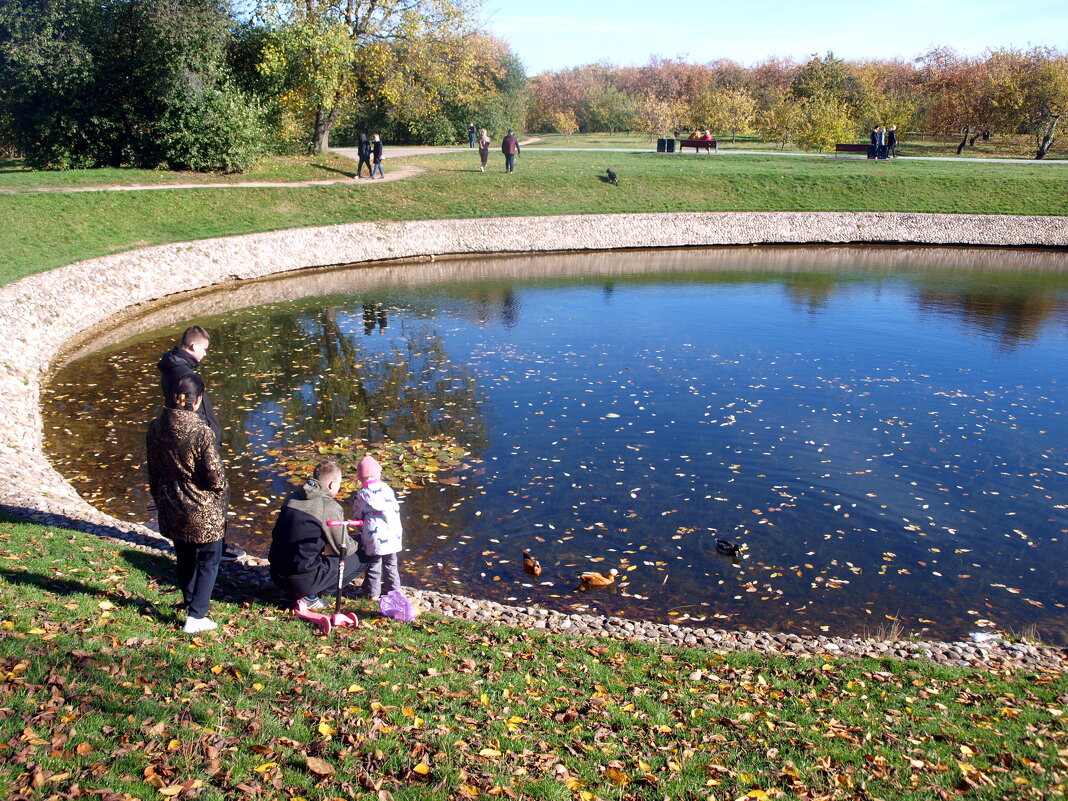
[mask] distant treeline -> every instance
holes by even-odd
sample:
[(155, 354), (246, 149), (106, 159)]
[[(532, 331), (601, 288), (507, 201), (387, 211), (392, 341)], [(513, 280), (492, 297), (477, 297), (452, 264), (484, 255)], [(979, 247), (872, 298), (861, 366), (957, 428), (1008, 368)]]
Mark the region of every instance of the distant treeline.
[(527, 76), (509, 45), (478, 28), (477, 5), (467, 0), (280, 0), (258, 4), (254, 16), (239, 16), (225, 0), (4, 0), (0, 5), (0, 152), (22, 156), (31, 167), (58, 169), (109, 165), (242, 172), (264, 153), (320, 152), (332, 144), (353, 144), (358, 132), (377, 133), (389, 143), (449, 144), (467, 140), (468, 125), (485, 128), (498, 140), (507, 129), (557, 133), (635, 131), (657, 137), (700, 128), (722, 139), (756, 131), (766, 140), (817, 150), (865, 137), (872, 127), (897, 125), (899, 139), (917, 130), (959, 138), (961, 150), (985, 132), (1031, 135), (1039, 159), (1049, 150), (1068, 99), (1068, 57), (1056, 49), (993, 50), (972, 59), (941, 47), (911, 61), (846, 62), (829, 53), (801, 64), (773, 58), (747, 68), (726, 59), (704, 65), (656, 58), (640, 68), (597, 64)]
[(541, 73), (531, 79), (527, 130), (558, 133), (636, 131), (655, 136), (698, 129), (726, 138), (756, 131), (763, 139), (813, 149), (829, 149), (836, 142), (866, 138), (872, 127), (896, 125), (900, 136), (917, 130), (960, 139), (959, 153), (983, 132), (1033, 135), (1036, 157), (1043, 158), (1053, 141), (1060, 117), (1068, 104), (1068, 56), (1056, 49), (990, 50), (978, 57), (965, 57), (948, 48), (935, 48), (913, 60), (846, 62), (829, 53), (801, 63), (772, 58), (747, 68), (727, 59), (705, 64), (655, 58), (642, 67), (626, 67), (598, 64)]

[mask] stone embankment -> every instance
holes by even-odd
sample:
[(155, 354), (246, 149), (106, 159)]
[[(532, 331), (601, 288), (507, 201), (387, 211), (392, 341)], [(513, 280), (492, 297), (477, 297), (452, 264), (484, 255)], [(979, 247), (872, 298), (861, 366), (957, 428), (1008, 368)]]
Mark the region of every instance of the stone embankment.
[[(157, 550), (168, 546), (148, 528), (112, 518), (89, 506), (51, 466), (44, 453), (39, 390), (52, 364), (91, 330), (144, 304), (190, 291), (312, 267), (463, 254), (694, 247), (717, 245), (861, 243), (891, 243), (1068, 248), (1068, 218), (870, 213), (747, 213), (726, 212), (655, 215), (609, 215), (353, 224), (258, 234), (160, 246), (86, 261), (22, 279), (0, 289), (0, 321), (9, 338), (0, 362), (0, 509), (23, 519), (84, 530)], [(1065, 655), (1057, 649), (1015, 644), (914, 643), (707, 630), (523, 608), (421, 591), (423, 605), (444, 615), (580, 635), (625, 637), (724, 650), (755, 649), (801, 655), (889, 656), (908, 659), (929, 658), (949, 664), (1016, 665), (1039, 669), (1061, 669)], [(256, 582), (267, 582), (262, 560), (250, 559), (229, 569)]]

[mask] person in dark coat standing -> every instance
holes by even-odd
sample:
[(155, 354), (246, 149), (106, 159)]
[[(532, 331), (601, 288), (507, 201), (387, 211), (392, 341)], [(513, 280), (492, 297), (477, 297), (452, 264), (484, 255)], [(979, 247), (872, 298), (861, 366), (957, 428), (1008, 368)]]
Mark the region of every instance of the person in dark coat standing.
[(384, 179), (384, 175), (381, 164), (383, 157), (383, 146), (379, 134), (373, 134), (372, 150), (374, 167), (372, 173), (372, 179), (376, 172), (380, 178)]
[(358, 159), (357, 178), (362, 178), (362, 167), (366, 164), (368, 171), (368, 177), (373, 179), (373, 174), (371, 160), (372, 149), (366, 133), (360, 133), (358, 136), (357, 153)]
[(477, 128), (473, 122), (468, 125), (469, 148), (475, 148), (476, 144), (477, 132)]
[[(210, 337), (205, 329), (197, 324), (187, 328), (183, 333), (180, 343), (171, 350), (163, 354), (157, 366), (161, 374), (161, 389), (165, 406), (169, 404), (178, 380), (184, 376), (196, 376), (196, 368), (206, 355), (210, 344)], [(221, 447), (222, 437), (222, 428), (206, 392), (205, 391), (198, 409), (198, 413), (211, 430), (217, 447)], [(245, 555), (245, 550), (223, 541), (223, 561), (233, 561)]]
[(518, 140), (513, 130), (509, 129), (507, 134), (502, 141), (502, 151), (505, 156), (506, 162), (506, 173), (514, 173), (516, 156), (521, 152)]
[(344, 512), (335, 497), (340, 488), (342, 475), (337, 463), (326, 461), (317, 465), (310, 480), (290, 495), (284, 503), (274, 526), (268, 558), (272, 581), (290, 598), (303, 600), (309, 609), (322, 608), (326, 604), (318, 597), (320, 593), (337, 593), (340, 553), (346, 557), (343, 579), (343, 587), (368, 568), (365, 560), (348, 558), (359, 554), (356, 542), (337, 527), (327, 527), (326, 522), (345, 520)]
[(193, 634), (215, 629), (217, 625), (207, 614), (222, 555), (228, 488), (219, 451), (213, 433), (199, 413), (204, 397), (204, 384), (198, 376), (189, 374), (180, 377), (173, 384), (167, 406), (149, 427), (146, 439), (147, 464), (151, 494), (156, 505), (160, 533), (173, 542), (177, 560), (177, 577), (186, 607), (186, 618), (183, 631)]
[(897, 142), (896, 125), (891, 125), (887, 130), (887, 135), (886, 142), (887, 152), (890, 158), (896, 158), (896, 150)]

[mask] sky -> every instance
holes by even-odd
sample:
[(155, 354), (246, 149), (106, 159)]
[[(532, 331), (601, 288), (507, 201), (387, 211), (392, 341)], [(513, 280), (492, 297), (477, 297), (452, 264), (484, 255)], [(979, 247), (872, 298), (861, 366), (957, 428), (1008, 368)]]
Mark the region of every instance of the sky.
[(1068, 50), (1068, 3), (1063, 0), (971, 0), (898, 0), (878, 2), (835, 2), (831, 0), (765, 0), (751, 5), (743, 0), (677, 0), (668, 3), (661, 0), (540, 0), (528, 3), (500, 0), (484, 0), (483, 18), (488, 31), (508, 41), (530, 74), (601, 61), (623, 66), (646, 64), (653, 55), (704, 64), (725, 57), (749, 66), (773, 55), (802, 62), (815, 53), (822, 55), (828, 51), (845, 60), (900, 58), (910, 60), (936, 46), (948, 45), (965, 55), (978, 55), (987, 48), (1047, 46)]

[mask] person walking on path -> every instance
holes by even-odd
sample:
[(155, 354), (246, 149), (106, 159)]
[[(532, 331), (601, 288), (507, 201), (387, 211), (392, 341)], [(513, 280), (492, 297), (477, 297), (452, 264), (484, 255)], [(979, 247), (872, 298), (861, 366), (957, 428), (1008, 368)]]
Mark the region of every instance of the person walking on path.
[(890, 158), (896, 158), (897, 137), (896, 130), (896, 125), (891, 125), (887, 131), (887, 137), (886, 141), (887, 153)]
[(380, 178), (384, 179), (384, 175), (381, 164), (383, 157), (383, 147), (379, 134), (373, 134), (372, 152), (374, 165), (371, 176), (373, 180), (376, 172)]
[(183, 632), (194, 634), (217, 628), (217, 624), (206, 616), (222, 557), (227, 501), (229, 490), (218, 448), (212, 431), (199, 413), (204, 397), (204, 382), (194, 374), (186, 374), (175, 381), (165, 409), (149, 426), (146, 441), (147, 464), (151, 494), (156, 505), (160, 533), (173, 542), (177, 560), (177, 580), (187, 610)]
[(469, 123), (468, 129), (469, 147), (474, 148), (476, 147), (476, 143), (477, 129), (474, 123)]
[(478, 151), (481, 163), (481, 172), (485, 173), (488, 161), (490, 147), (491, 141), (486, 129), (482, 128), (480, 134), (478, 141)]
[(369, 179), (373, 177), (373, 173), (370, 159), (372, 151), (371, 146), (366, 133), (359, 133), (357, 147), (358, 165), (356, 178), (361, 178), (363, 165), (367, 166)]
[(399, 514), (400, 508), (394, 492), (388, 485), (381, 481), (381, 467), (373, 457), (369, 455), (363, 458), (357, 467), (357, 475), (362, 485), (355, 496), (353, 506), (353, 519), (364, 521), (360, 532), (361, 544), (369, 559), (367, 572), (363, 584), (363, 596), (374, 599), (401, 586), (399, 572), (397, 554), (402, 548), (402, 527)]
[(343, 509), (335, 498), (341, 486), (342, 474), (338, 465), (331, 461), (323, 461), (314, 468), (313, 477), (288, 497), (282, 507), (272, 532), (272, 541), (268, 556), (272, 582), (290, 598), (303, 600), (309, 609), (323, 608), (326, 604), (318, 597), (322, 593), (337, 593), (340, 558), (345, 557), (345, 571), (342, 577), (343, 587), (368, 567), (366, 560), (349, 558), (358, 552), (357, 544), (339, 527), (327, 527), (326, 522), (345, 520)]
[(502, 151), (505, 156), (507, 173), (513, 173), (515, 168), (515, 161), (520, 152), (520, 147), (516, 136), (513, 130), (509, 129), (507, 134), (502, 141)]
[[(179, 344), (163, 355), (157, 365), (161, 375), (161, 389), (165, 406), (169, 404), (178, 380), (185, 376), (196, 376), (196, 368), (206, 355), (210, 345), (210, 337), (205, 329), (197, 324), (189, 327), (184, 331)], [(221, 448), (222, 438), (222, 428), (206, 392), (205, 391), (198, 407), (198, 413), (212, 433), (217, 448)], [(245, 555), (245, 550), (226, 542), (224, 537), (222, 557), (223, 561), (233, 561)]]

